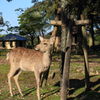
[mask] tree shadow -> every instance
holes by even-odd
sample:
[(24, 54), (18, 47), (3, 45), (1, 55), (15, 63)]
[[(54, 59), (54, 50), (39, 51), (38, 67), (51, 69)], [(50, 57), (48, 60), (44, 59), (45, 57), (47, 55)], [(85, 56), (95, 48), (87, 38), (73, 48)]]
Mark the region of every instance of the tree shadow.
[(91, 55), (96, 55), (92, 58), (100, 58), (100, 45), (95, 45), (95, 46), (90, 48), (89, 53)]
[[(24, 95), (23, 94), (24, 97), (28, 95), (37, 89), (35, 88), (32, 88), (28, 89), (22, 92)], [(18, 93), (13, 96), (17, 96), (21, 94), (19, 93)]]
[(24, 97), (28, 95), (37, 89), (35, 88), (32, 88), (28, 89), (24, 91), (23, 90), (24, 96)]
[[(90, 90), (85, 90), (81, 93), (76, 96), (77, 97), (70, 98), (67, 100), (100, 100), (100, 93), (97, 91), (100, 91), (100, 86), (99, 86), (95, 89), (92, 90), (92, 88), (100, 84), (100, 79), (98, 79), (98, 80), (94, 82), (90, 82)], [(85, 79), (79, 80), (75, 80), (77, 79), (73, 80), (70, 80), (70, 88), (74, 88), (73, 89), (69, 91), (70, 96), (72, 94), (77, 90), (84, 87), (86, 85), (84, 84), (85, 82), (84, 83)], [(93, 77), (95, 76), (90, 76)]]
[[(70, 97), (66, 100), (100, 100), (100, 88), (99, 83), (100, 85), (100, 79), (98, 79), (98, 80), (94, 82), (90, 82), (90, 90), (85, 90), (85, 83), (85, 79), (70, 79), (70, 87), (69, 85), (70, 89), (69, 87), (70, 91), (69, 89), (69, 95), (73, 95), (76, 91), (82, 88), (84, 88), (84, 90), (81, 92), (75, 97), (74, 97), (68, 96)], [(60, 88), (60, 82), (56, 82), (58, 83), (54, 84), (54, 86), (59, 86)], [(92, 88), (94, 88), (95, 86), (96, 88), (92, 90)], [(91, 76), (90, 78), (93, 77), (95, 76)]]
[[(73, 97), (69, 96), (67, 100), (100, 100), (100, 84), (99, 86), (100, 82), (100, 79), (98, 79), (98, 80), (94, 82), (90, 82), (90, 88), (94, 88), (95, 86), (95, 89), (91, 90), (93, 89), (87, 90), (89, 91), (85, 90), (85, 80), (86, 79), (70, 79), (70, 84), (69, 88), (70, 86), (69, 91), (69, 95), (73, 95), (78, 89), (84, 88), (84, 90), (81, 92), (75, 97)], [(47, 92), (41, 94), (42, 98), (42, 100), (43, 100), (48, 97), (54, 94), (59, 92), (60, 90), (60, 81), (59, 81), (53, 85), (58, 88), (54, 89), (53, 89)], [(33, 92), (33, 91), (37, 89), (35, 88), (32, 88), (28, 89), (22, 92), (26, 95), (23, 96), (26, 96)], [(96, 76), (92, 76), (90, 77), (94, 77)], [(17, 93), (16, 95), (18, 95)]]
[(43, 93), (42, 96), (42, 100), (43, 100), (48, 97), (60, 91), (60, 88), (56, 88), (58, 89), (54, 89), (48, 92)]
[[(100, 90), (100, 86), (93, 90), (91, 89), (87, 91), (87, 90), (85, 90), (83, 92), (77, 95), (76, 97), (70, 98), (68, 100), (100, 100), (100, 93), (98, 92)], [(84, 87), (82, 84), (84, 84), (82, 79), (82, 81), (75, 81), (80, 83), (77, 83), (77, 85), (74, 85), (75, 87), (73, 87), (74, 88), (73, 90), (69, 91), (70, 93), (70, 95), (73, 94), (77, 89)], [(98, 79), (96, 82), (90, 82), (90, 88), (92, 88), (97, 85), (100, 84), (100, 79)], [(77, 86), (77, 85), (79, 85)], [(74, 81), (73, 81), (74, 82)], [(82, 83), (82, 84), (81, 83)]]
[(99, 93), (95, 91), (91, 90), (92, 91), (85, 91), (80, 94), (79, 95), (75, 97), (71, 97), (66, 100), (100, 100), (100, 93)]

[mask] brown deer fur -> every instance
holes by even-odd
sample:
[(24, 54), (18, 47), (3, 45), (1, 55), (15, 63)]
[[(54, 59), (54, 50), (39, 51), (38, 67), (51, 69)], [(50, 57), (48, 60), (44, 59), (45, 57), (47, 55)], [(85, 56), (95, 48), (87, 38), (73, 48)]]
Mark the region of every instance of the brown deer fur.
[[(40, 100), (40, 90), (39, 92), (40, 84), (40, 78), (41, 74), (47, 70), (48, 70), (49, 67), (51, 62), (51, 57), (50, 59), (51, 54), (52, 46), (53, 48), (54, 37), (52, 37), (49, 39), (45, 39), (42, 37), (40, 37), (40, 42), (41, 40), (40, 44), (37, 45), (35, 49), (37, 50), (28, 49), (19, 47), (12, 50), (7, 54), (7, 60), (9, 60), (10, 66), (10, 70), (8, 74), (8, 83), (10, 91), (11, 96), (13, 96), (11, 82), (11, 78), (13, 77), (17, 86), (18, 89), (21, 95), (23, 96), (23, 95), (20, 88), (18, 81), (18, 77), (22, 71), (33, 71), (35, 75), (37, 87), (37, 94), (38, 100)], [(40, 51), (37, 51), (38, 50)]]

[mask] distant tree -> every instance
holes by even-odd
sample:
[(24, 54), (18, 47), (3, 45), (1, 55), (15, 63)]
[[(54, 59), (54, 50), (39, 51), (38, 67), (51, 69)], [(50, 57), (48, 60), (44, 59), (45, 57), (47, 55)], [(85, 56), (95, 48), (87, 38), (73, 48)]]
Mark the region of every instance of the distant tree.
[(38, 11), (34, 10), (34, 8), (32, 7), (30, 8), (29, 8), (19, 16), (19, 21), (20, 27), (19, 25), (20, 30), (20, 34), (23, 35), (30, 36), (32, 45), (34, 45), (33, 41), (35, 37), (37, 37), (39, 35), (44, 35), (45, 30), (47, 27), (48, 25), (49, 27), (47, 20), (44, 19), (44, 15), (42, 14)]
[[(68, 80), (69, 76), (70, 58), (70, 54), (71, 50), (70, 47), (68, 47), (67, 49), (66, 44), (68, 41), (66, 43), (66, 40), (68, 40), (67, 34), (70, 33), (69, 30), (69, 26), (71, 22), (71, 21), (76, 20), (80, 20), (83, 16), (83, 20), (85, 19), (89, 19), (93, 22), (92, 23), (90, 26), (89, 24), (90, 28), (89, 32), (92, 34), (92, 40), (94, 37), (94, 33), (93, 26), (99, 24), (100, 26), (100, 21), (96, 18), (99, 18), (100, 16), (100, 0), (44, 0), (41, 2), (38, 1), (40, 0), (31, 0), (35, 3), (33, 7), (35, 9), (32, 9), (32, 8), (28, 10), (29, 12), (28, 14), (26, 10), (26, 15), (21, 18), (23, 19), (22, 20), (20, 24), (22, 25), (21, 30), (23, 27), (24, 31), (22, 31), (27, 33), (30, 32), (31, 34), (30, 28), (32, 31), (33, 29), (32, 34), (36, 35), (39, 30), (43, 29), (44, 22), (48, 22), (50, 19), (51, 18), (55, 19), (55, 9), (56, 11), (58, 7), (58, 3), (60, 3), (60, 4), (63, 9), (61, 13), (61, 19), (63, 23), (62, 32), (62, 49), (65, 51), (63, 51), (65, 54), (63, 56), (64, 59), (63, 60), (64, 63), (62, 67), (63, 71), (62, 83), (62, 87), (61, 100), (66, 100), (67, 92), (68, 92), (66, 88), (68, 88), (69, 83)], [(87, 43), (87, 39), (88, 39), (85, 33), (86, 33), (86, 26), (79, 26), (79, 31), (78, 29), (79, 34), (77, 34), (82, 36), (78, 37), (82, 40), (78, 42), (80, 42), (83, 43), (82, 48), (83, 48), (84, 56), (84, 63), (86, 68), (85, 69), (85, 81), (86, 89), (89, 89), (89, 77), (88, 62)], [(71, 46), (69, 40), (69, 42), (68, 46)], [(40, 21), (43, 22), (41, 25)], [(39, 29), (38, 27), (39, 24)], [(24, 15), (24, 13), (22, 14)], [(95, 19), (94, 17), (95, 15)], [(25, 16), (25, 20), (24, 18)], [(26, 30), (27, 28), (27, 32)], [(59, 2), (60, 1), (62, 2)], [(95, 23), (97, 24), (94, 24)]]
[(12, 33), (14, 33), (19, 34), (20, 30), (19, 31), (19, 26), (12, 26), (7, 29), (7, 30), (11, 32)]
[(0, 26), (0, 31), (3, 32), (4, 30), (5, 33), (9, 33), (8, 27), (9, 29), (10, 25), (9, 21), (5, 21), (2, 26), (1, 28)]
[[(54, 19), (55, 14), (55, 10), (57, 7), (58, 2), (57, 2), (58, 0), (53, 1), (51, 0), (45, 0), (41, 2), (35, 2), (35, 4), (30, 8), (29, 8), (22, 13), (19, 17), (20, 31), (21, 29), (20, 34), (25, 35), (26, 35), (30, 36), (32, 45), (33, 45), (33, 41), (34, 37), (36, 37), (38, 35), (44, 35), (44, 32), (49, 30), (51, 26), (50, 24), (50, 20), (53, 19)], [(19, 10), (18, 8), (17, 10)]]

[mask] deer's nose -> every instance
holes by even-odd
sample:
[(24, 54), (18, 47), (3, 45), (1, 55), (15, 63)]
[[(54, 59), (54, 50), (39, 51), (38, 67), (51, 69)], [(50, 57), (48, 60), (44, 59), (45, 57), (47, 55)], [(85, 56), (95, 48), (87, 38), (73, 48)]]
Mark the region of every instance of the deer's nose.
[(39, 47), (37, 46), (33, 49), (38, 50), (39, 50)]

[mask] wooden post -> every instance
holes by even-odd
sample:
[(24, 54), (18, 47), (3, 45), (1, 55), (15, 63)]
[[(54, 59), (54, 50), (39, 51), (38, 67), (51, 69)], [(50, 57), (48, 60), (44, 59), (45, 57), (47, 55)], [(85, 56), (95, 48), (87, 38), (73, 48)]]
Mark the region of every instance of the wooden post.
[(50, 24), (55, 25), (62, 25), (62, 21), (59, 21), (51, 20)]
[(77, 25), (84, 25), (92, 23), (91, 22), (91, 20), (87, 20), (89, 19), (85, 20), (81, 19), (83, 20), (76, 20), (75, 23)]
[(89, 90), (90, 88), (90, 83), (89, 72), (89, 68), (88, 55), (88, 47), (87, 36), (85, 24), (86, 25), (91, 23), (91, 20), (84, 20), (84, 15), (80, 15), (81, 20), (78, 20), (74, 23), (77, 25), (81, 25), (82, 27), (81, 28), (82, 36), (81, 36), (83, 41), (82, 42), (82, 47), (84, 55), (84, 63), (85, 77), (85, 86), (86, 90)]
[[(55, 20), (51, 20), (51, 24), (53, 24), (54, 25), (54, 29), (52, 33), (52, 36), (56, 36), (58, 27), (56, 24), (59, 23), (59, 20), (61, 16), (60, 16), (60, 13), (61, 13), (61, 8), (58, 8), (55, 10)], [(56, 22), (58, 22), (56, 23)], [(61, 22), (61, 21), (60, 22)]]
[[(41, 79), (41, 87), (42, 85), (43, 83), (43, 86), (46, 86), (49, 73), (50, 66), (49, 68), (43, 75)], [(53, 20), (53, 22), (54, 22), (59, 21), (60, 16), (58, 15), (61, 13), (61, 9), (60, 8), (57, 8), (56, 12), (55, 10), (55, 20)], [(56, 35), (58, 30), (58, 25), (57, 27), (56, 23), (53, 23), (54, 27), (53, 31), (52, 32), (51, 36), (54, 36), (55, 38), (55, 40), (54, 45), (56, 41)], [(52, 20), (51, 23), (52, 24)]]
[[(83, 40), (82, 47), (84, 55), (84, 63), (85, 77), (85, 86), (86, 90), (89, 90), (90, 89), (90, 85), (89, 72), (89, 68), (88, 55), (88, 50), (87, 39), (86, 30), (85, 26), (82, 26), (82, 36)], [(84, 19), (83, 15), (81, 15), (81, 19)]]
[[(70, 62), (71, 47), (71, 40), (70, 27), (69, 23), (70, 25), (70, 23), (68, 21), (70, 20), (66, 20), (65, 14), (63, 10), (62, 13), (62, 35), (61, 44), (62, 48), (61, 46), (62, 50), (62, 72), (61, 87), (61, 92), (60, 90), (61, 94), (61, 100), (65, 100), (68, 98), (68, 94), (69, 90), (68, 92), (69, 86), (69, 76)], [(68, 23), (66, 23), (67, 21)]]
[(64, 64), (63, 69), (62, 79), (61, 86), (61, 100), (66, 100), (68, 96), (69, 92), (68, 88), (69, 90), (69, 78), (70, 68), (70, 64), (71, 50), (71, 44), (72, 40), (70, 32), (70, 29), (69, 31), (70, 28), (68, 28), (67, 33), (66, 45), (65, 48), (66, 46), (65, 53), (64, 62), (63, 66)]
[(69, 92), (68, 88), (69, 90), (69, 78), (70, 64), (70, 58), (71, 54), (70, 56), (71, 52), (71, 35), (69, 32), (67, 35), (67, 44), (70, 46), (67, 46), (65, 54), (64, 65), (62, 78), (61, 89), (61, 100), (67, 100)]

